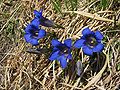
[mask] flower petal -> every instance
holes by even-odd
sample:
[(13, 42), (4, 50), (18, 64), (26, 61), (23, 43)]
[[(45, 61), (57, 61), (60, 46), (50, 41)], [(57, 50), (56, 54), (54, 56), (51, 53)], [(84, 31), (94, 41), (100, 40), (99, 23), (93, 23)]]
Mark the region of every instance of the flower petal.
[(67, 59), (72, 59), (72, 54), (70, 52), (67, 57)]
[(30, 25), (32, 25), (35, 29), (39, 29), (40, 22), (39, 19), (35, 18), (31, 21)]
[(46, 31), (42, 29), (40, 31), (39, 29), (38, 35), (38, 39), (42, 38), (46, 35)]
[(87, 46), (83, 46), (83, 50), (84, 54), (89, 55), (89, 56), (93, 55), (93, 50)]
[(71, 48), (72, 44), (72, 40), (70, 39), (66, 39), (65, 41), (64, 39), (64, 43), (67, 47)]
[(58, 46), (63, 44), (56, 39), (53, 39), (51, 43), (52, 43), (52, 46)]
[(59, 51), (55, 51), (57, 52), (53, 52), (50, 57), (49, 59), (52, 61), (57, 59), (59, 56)]
[(92, 34), (92, 33), (91, 29), (87, 28), (85, 28), (82, 32), (83, 35), (85, 36), (91, 34)]
[(98, 43), (98, 45), (93, 48), (93, 52), (101, 52), (103, 50), (104, 46), (102, 43)]
[(85, 40), (86, 38), (87, 37), (83, 36), (80, 38)]
[(33, 46), (35, 46), (39, 45), (38, 40), (39, 39), (32, 38), (30, 42)]
[(62, 67), (62, 68), (66, 68), (67, 64), (67, 61), (64, 55), (60, 55), (62, 56), (58, 57), (58, 61), (59, 60)]
[(54, 47), (53, 50), (53, 52), (58, 51), (60, 49), (56, 47)]
[(97, 43), (101, 43), (101, 40), (97, 39), (96, 38)]
[(36, 10), (34, 10), (34, 14), (37, 18), (41, 18), (42, 16), (42, 10), (40, 10), (40, 12)]
[(84, 39), (79, 39), (75, 42), (74, 47), (77, 48), (81, 48), (83, 45), (85, 41)]
[(31, 34), (25, 34), (24, 37), (26, 41), (26, 42), (30, 43), (31, 39)]
[(29, 34), (31, 33), (32, 27), (29, 23), (25, 29), (25, 32)]
[(96, 39), (101, 40), (103, 39), (103, 36), (101, 32), (100, 31), (96, 31), (95, 34)]

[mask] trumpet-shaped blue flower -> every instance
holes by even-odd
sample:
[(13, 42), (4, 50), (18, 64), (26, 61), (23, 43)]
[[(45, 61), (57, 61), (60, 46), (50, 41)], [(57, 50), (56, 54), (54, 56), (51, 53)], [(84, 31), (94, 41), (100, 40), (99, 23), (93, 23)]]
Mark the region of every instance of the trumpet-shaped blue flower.
[(66, 39), (64, 42), (64, 44), (60, 42), (56, 39), (53, 39), (52, 42), (52, 46), (54, 46), (53, 51), (49, 59), (52, 60), (50, 61), (56, 60), (60, 61), (60, 63), (63, 69), (64, 68), (67, 66), (67, 59), (72, 59), (71, 49), (72, 47), (72, 40), (70, 39)]
[(62, 26), (57, 24), (50, 20), (42, 16), (42, 10), (39, 11), (35, 10), (34, 10), (35, 19), (39, 20), (40, 24), (41, 25), (47, 27), (59, 28), (63, 28), (64, 29), (64, 27), (62, 27)]
[(34, 11), (35, 18), (39, 20), (40, 24), (40, 25), (48, 27), (53, 27), (54, 26), (54, 22), (50, 20), (49, 20), (46, 18), (42, 16), (42, 10), (39, 11), (35, 10)]
[(90, 28), (86, 28), (82, 31), (83, 37), (82, 35), (81, 39), (79, 39), (75, 42), (74, 47), (79, 48), (83, 47), (82, 48), (84, 53), (85, 54), (90, 56), (93, 55), (93, 52), (101, 52), (103, 50), (104, 46), (101, 42), (101, 41), (103, 38), (103, 36), (100, 31), (98, 31), (94, 32), (89, 29)]
[(28, 25), (25, 30), (25, 34), (24, 37), (26, 41), (27, 42), (33, 45), (34, 46), (38, 45), (39, 44), (38, 41), (39, 39), (43, 38), (46, 34), (45, 30), (41, 29), (39, 29), (39, 22), (37, 22), (37, 19), (35, 19), (29, 24)]

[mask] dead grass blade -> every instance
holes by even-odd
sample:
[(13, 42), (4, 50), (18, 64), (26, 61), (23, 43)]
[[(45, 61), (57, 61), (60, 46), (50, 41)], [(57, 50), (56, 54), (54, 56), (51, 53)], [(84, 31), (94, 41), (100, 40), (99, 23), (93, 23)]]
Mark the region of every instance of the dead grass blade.
[(96, 13), (92, 14), (87, 12), (81, 11), (66, 11), (63, 13), (74, 13), (79, 14), (83, 16), (87, 17), (98, 20), (110, 22), (114, 22), (114, 20), (112, 20), (98, 16)]

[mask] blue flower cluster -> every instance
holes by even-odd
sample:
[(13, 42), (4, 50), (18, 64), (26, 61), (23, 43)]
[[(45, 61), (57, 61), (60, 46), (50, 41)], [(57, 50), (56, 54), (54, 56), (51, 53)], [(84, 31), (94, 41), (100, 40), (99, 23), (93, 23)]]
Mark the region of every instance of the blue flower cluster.
[[(52, 43), (53, 49), (51, 56), (50, 54), (49, 60), (54, 61), (52, 60), (56, 60), (60, 61), (60, 63), (63, 69), (64, 68), (67, 66), (67, 59), (70, 60), (72, 59), (72, 51), (73, 47), (78, 49), (82, 48), (82, 49), (84, 53), (85, 54), (91, 56), (94, 54), (92, 53), (97, 53), (102, 52), (102, 51), (104, 47), (104, 46), (101, 41), (102, 41), (103, 37), (103, 36), (100, 31), (96, 31), (94, 32), (90, 30), (92, 29), (86, 28), (82, 31), (83, 36), (79, 39), (76, 41), (75, 41), (74, 45), (72, 45), (72, 41), (73, 40), (69, 39), (64, 40), (64, 43), (62, 43), (56, 39), (53, 39), (51, 43)], [(46, 33), (46, 31), (42, 29), (41, 29), (40, 25), (47, 27), (55, 27), (56, 24), (53, 21), (49, 20), (42, 16), (42, 9), (39, 13), (39, 11), (34, 10), (35, 17), (31, 22), (29, 25), (28, 24), (25, 30), (25, 34), (24, 37), (26, 41), (27, 42), (33, 45), (34, 46), (39, 45), (39, 44), (38, 40), (44, 37), (45, 37)]]
[(101, 52), (103, 50), (104, 46), (101, 42), (101, 41), (103, 38), (103, 36), (100, 31), (98, 31), (94, 32), (89, 29), (90, 28), (85, 28), (82, 32), (83, 36), (78, 40), (75, 42), (74, 47), (79, 48), (81, 48), (82, 47), (84, 54), (89, 55), (93, 55), (93, 52)]
[(34, 46), (38, 45), (39, 44), (38, 40), (42, 38), (46, 35), (46, 31), (35, 26), (34, 27), (34, 22), (33, 24), (34, 20), (33, 19), (33, 22), (28, 25), (25, 30), (25, 34), (24, 37), (26, 41), (27, 42), (33, 45)]
[(52, 42), (52, 46), (54, 46), (53, 51), (49, 59), (52, 61), (55, 60), (59, 60), (62, 67), (63, 68), (65, 68), (67, 65), (67, 59), (72, 59), (71, 49), (72, 47), (72, 40), (70, 39), (66, 39), (64, 42), (64, 44), (55, 39), (53, 39)]
[(53, 21), (49, 20), (46, 18), (42, 16), (42, 10), (39, 11), (35, 10), (34, 11), (35, 18), (30, 22), (32, 23), (28, 24), (25, 30), (25, 34), (24, 37), (26, 41), (27, 42), (33, 45), (34, 46), (38, 45), (39, 44), (38, 40), (44, 37), (45, 37), (46, 33), (46, 31), (42, 29), (41, 29), (40, 25), (47, 27), (54, 27), (55, 25)]
[[(102, 38), (103, 40), (103, 35), (99, 32), (101, 31), (98, 31), (94, 32), (89, 29), (90, 28), (85, 28), (82, 32), (83, 36), (74, 43), (73, 47), (78, 48), (78, 49), (82, 47), (84, 54), (91, 56), (93, 55), (93, 52), (99, 53), (100, 52), (103, 50), (104, 46), (101, 42)], [(54, 46), (53, 51), (49, 59), (52, 60), (56, 60), (60, 61), (62, 68), (65, 68), (67, 65), (67, 61), (65, 60), (70, 59), (72, 59), (72, 53), (71, 55), (72, 47), (72, 40), (70, 39), (66, 39), (64, 42), (64, 44), (61, 43), (57, 40), (52, 40), (52, 46)]]

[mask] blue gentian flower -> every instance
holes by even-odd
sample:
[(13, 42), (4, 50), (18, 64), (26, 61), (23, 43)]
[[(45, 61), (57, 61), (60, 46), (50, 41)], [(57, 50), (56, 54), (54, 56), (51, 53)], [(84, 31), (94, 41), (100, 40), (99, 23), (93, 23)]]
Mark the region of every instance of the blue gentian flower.
[(38, 45), (38, 43), (39, 45), (38, 40), (42, 38), (46, 35), (46, 31), (42, 29), (39, 29), (39, 21), (38, 23), (36, 19), (35, 19), (29, 24), (28, 25), (25, 30), (25, 34), (24, 37), (26, 41), (27, 42), (33, 45), (34, 46)]
[(41, 25), (47, 27), (59, 28), (63, 28), (64, 29), (64, 27), (62, 27), (62, 26), (57, 24), (50, 20), (42, 16), (42, 10), (39, 11), (35, 10), (34, 10), (35, 19), (39, 20), (40, 24)]
[(83, 47), (82, 48), (84, 53), (85, 54), (90, 56), (93, 55), (93, 52), (101, 52), (103, 50), (104, 46), (101, 42), (101, 41), (103, 38), (103, 36), (100, 31), (98, 31), (94, 32), (89, 29), (90, 28), (86, 28), (82, 31), (83, 37), (82, 35), (81, 39), (79, 39), (75, 42), (74, 47), (79, 48)]
[(67, 59), (72, 59), (71, 49), (72, 47), (72, 41), (73, 40), (69, 39), (64, 40), (64, 44), (60, 42), (56, 39), (53, 39), (52, 42), (52, 46), (54, 46), (53, 51), (49, 59), (52, 61), (55, 60), (61, 61), (60, 62), (61, 65), (63, 69), (64, 68), (67, 66)]
[(54, 22), (50, 20), (49, 20), (46, 18), (42, 16), (42, 10), (39, 11), (35, 10), (34, 11), (35, 18), (39, 20), (40, 24), (40, 25), (48, 27), (52, 27), (54, 24)]

